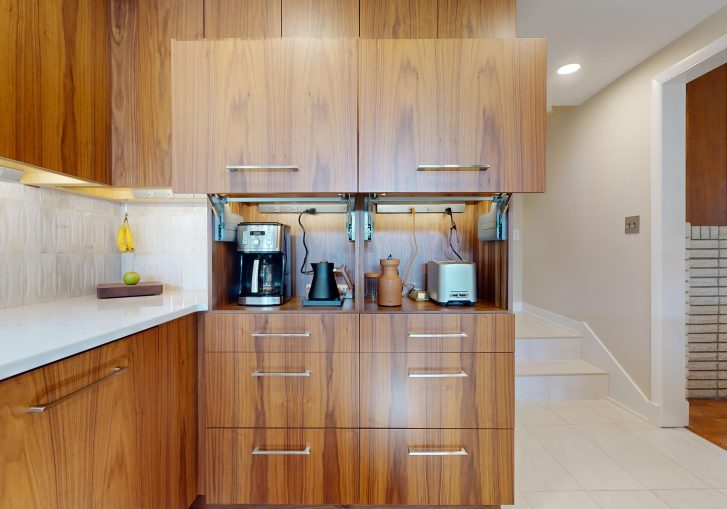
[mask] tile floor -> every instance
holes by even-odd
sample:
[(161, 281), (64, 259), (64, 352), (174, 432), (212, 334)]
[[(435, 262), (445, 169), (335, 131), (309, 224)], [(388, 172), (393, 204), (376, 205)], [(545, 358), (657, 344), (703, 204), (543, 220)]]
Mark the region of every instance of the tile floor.
[(516, 403), (516, 505), (502, 508), (537, 509), (727, 509), (727, 452), (685, 429), (659, 429), (633, 416), (607, 400), (586, 401), (525, 401)]

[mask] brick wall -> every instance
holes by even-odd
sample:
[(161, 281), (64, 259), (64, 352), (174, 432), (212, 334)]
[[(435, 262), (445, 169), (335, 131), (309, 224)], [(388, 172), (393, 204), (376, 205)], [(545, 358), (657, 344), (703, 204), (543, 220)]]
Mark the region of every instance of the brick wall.
[(688, 375), (687, 386), (688, 398), (727, 398), (727, 226), (691, 226), (687, 224), (686, 233), (687, 240), (686, 267), (687, 289)]

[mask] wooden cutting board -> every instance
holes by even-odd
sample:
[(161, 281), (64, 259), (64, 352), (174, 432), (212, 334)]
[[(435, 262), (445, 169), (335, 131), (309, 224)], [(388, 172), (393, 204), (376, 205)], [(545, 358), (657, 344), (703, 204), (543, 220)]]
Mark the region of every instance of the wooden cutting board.
[(123, 283), (103, 284), (98, 284), (96, 288), (97, 292), (97, 299), (103, 299), (141, 296), (160, 295), (163, 291), (163, 284), (158, 282), (141, 282), (135, 285), (127, 285)]

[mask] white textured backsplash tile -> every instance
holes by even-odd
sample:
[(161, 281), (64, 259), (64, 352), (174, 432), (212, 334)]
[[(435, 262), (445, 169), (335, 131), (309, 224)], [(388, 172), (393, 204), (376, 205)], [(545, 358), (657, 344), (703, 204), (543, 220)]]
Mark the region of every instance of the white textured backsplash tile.
[(187, 289), (207, 289), (207, 238), (206, 209), (205, 205), (128, 205), (129, 220), (136, 239), (137, 253), (121, 255), (116, 248), (116, 235), (124, 214), (124, 205), (47, 189), (0, 182), (0, 308), (36, 303), (93, 294), (97, 283), (119, 282), (124, 271), (134, 270), (141, 273), (143, 280), (158, 280), (167, 285)]
[(203, 290), (207, 288), (207, 210), (205, 205), (144, 205), (130, 204), (128, 208), (129, 223), (134, 234), (136, 248), (134, 253), (121, 254), (122, 272), (133, 271), (139, 272), (144, 280), (158, 280), (170, 286), (191, 290)]

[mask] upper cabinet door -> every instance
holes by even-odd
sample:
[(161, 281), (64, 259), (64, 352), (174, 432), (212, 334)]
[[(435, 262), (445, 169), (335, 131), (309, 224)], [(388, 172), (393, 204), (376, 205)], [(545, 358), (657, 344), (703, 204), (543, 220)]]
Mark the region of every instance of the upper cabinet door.
[(357, 139), (356, 93), (357, 87), (356, 40), (277, 39), (174, 42), (173, 50), (173, 186), (176, 192), (213, 193), (290, 193), (355, 192), (357, 187), (356, 161)]
[(361, 40), (360, 73), (360, 114), (359, 190), (363, 192), (433, 192), (442, 193), (531, 192), (545, 191), (546, 48), (544, 40), (526, 39), (465, 39), (458, 40)]

